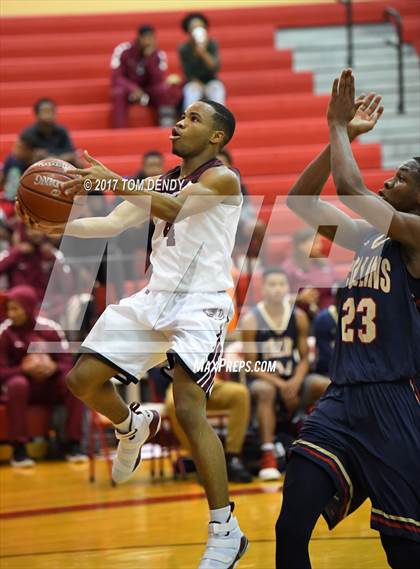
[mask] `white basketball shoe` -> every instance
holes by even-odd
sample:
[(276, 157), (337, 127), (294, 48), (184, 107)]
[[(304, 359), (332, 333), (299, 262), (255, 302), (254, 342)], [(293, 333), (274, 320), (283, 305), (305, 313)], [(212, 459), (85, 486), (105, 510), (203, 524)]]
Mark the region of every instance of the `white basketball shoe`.
[(153, 438), (159, 430), (161, 425), (161, 419), (160, 414), (156, 411), (142, 410), (139, 403), (132, 403), (130, 406), (131, 419), (129, 432), (122, 433), (115, 429), (115, 434), (119, 442), (116, 456), (113, 463), (112, 472), (112, 478), (115, 483), (122, 483), (127, 481), (139, 467), (141, 462), (141, 452), (142, 446)]
[(231, 502), (231, 513), (229, 518), (226, 523), (209, 522), (208, 539), (205, 551), (198, 569), (234, 569), (239, 561), (245, 553), (248, 547), (248, 540), (241, 530), (236, 519), (232, 514), (235, 505)]

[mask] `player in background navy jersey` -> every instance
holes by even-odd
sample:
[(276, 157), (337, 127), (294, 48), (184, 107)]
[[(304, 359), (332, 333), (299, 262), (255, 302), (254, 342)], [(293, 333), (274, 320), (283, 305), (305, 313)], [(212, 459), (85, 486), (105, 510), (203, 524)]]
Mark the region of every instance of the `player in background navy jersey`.
[(289, 295), (289, 284), (287, 275), (281, 268), (267, 268), (263, 275), (262, 300), (241, 319), (242, 337), (248, 360), (262, 362), (275, 361), (277, 371), (271, 372), (258, 370), (252, 373), (250, 379), (250, 390), (256, 402), (256, 412), (260, 435), (262, 453), (259, 474), (261, 480), (276, 480), (281, 477), (274, 451), (274, 444), (276, 425), (279, 418), (284, 420), (291, 417), (295, 411), (317, 400), (327, 387), (329, 381), (316, 375), (309, 375), (308, 346), (309, 321), (305, 312), (298, 308), (293, 308)]
[[(357, 136), (372, 129), (383, 111), (379, 96), (373, 94), (354, 101), (354, 77), (348, 68), (334, 82), (328, 112), (330, 144), (304, 171), (289, 193), (289, 207), (332, 240), (338, 225), (338, 243), (357, 252), (341, 296), (336, 343), (331, 372), (332, 383), (314, 411), (307, 420), (293, 448), (286, 472), (282, 509), (276, 527), (277, 542), (276, 569), (310, 569), (308, 546), (314, 526), (322, 513), (331, 528), (369, 497), (372, 503), (371, 527), (379, 531), (389, 564), (394, 569), (420, 567), (420, 314), (417, 307), (420, 294), (420, 158), (410, 159), (402, 165), (377, 195), (366, 189), (349, 143)], [(364, 219), (354, 220), (319, 198), (331, 168), (339, 198)], [(302, 202), (295, 196), (308, 196)]]

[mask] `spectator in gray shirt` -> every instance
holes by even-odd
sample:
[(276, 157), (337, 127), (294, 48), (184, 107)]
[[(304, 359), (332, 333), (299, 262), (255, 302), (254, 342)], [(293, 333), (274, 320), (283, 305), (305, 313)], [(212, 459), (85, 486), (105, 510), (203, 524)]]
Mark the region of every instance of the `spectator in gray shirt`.
[(205, 98), (224, 104), (225, 104), (225, 88), (223, 83), (217, 79), (217, 73), (220, 68), (220, 63), (218, 45), (214, 39), (208, 37), (207, 31), (209, 23), (206, 17), (200, 13), (191, 13), (184, 18), (182, 22), (182, 28), (189, 36), (189, 40), (179, 47), (179, 52), (181, 63), (187, 83), (184, 86), (184, 109), (195, 101)]

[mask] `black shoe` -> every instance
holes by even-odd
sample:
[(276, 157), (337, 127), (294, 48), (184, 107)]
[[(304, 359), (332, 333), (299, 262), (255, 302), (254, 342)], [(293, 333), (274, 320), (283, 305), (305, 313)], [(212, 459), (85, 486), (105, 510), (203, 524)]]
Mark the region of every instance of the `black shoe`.
[(11, 460), (11, 465), (16, 468), (23, 468), (34, 467), (35, 463), (28, 455), (26, 450), (26, 446), (23, 444), (15, 444), (13, 451), (13, 457)]
[(244, 466), (241, 460), (238, 456), (234, 455), (227, 455), (226, 458), (227, 469), (228, 479), (230, 482), (245, 483), (250, 483), (252, 480), (252, 476), (248, 470)]

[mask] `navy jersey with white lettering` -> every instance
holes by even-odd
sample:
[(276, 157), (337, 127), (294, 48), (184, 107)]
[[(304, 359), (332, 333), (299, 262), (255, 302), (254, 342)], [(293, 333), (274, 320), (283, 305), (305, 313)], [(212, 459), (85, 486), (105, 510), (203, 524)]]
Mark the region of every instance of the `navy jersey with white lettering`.
[(375, 232), (365, 242), (355, 257), (340, 299), (339, 321), (331, 374), (332, 382), (338, 385), (378, 382), (390, 382), (412, 378), (420, 378), (420, 315), (418, 304), (420, 297), (420, 279), (414, 279), (408, 272), (402, 256), (402, 248), (400, 243)]
[(260, 361), (275, 361), (277, 364), (277, 371), (280, 377), (287, 379), (293, 375), (297, 363), (295, 355), (298, 347), (298, 331), (296, 321), (295, 311), (291, 309), (289, 302), (284, 302), (283, 320), (280, 327), (273, 322), (266, 310), (263, 302), (259, 302), (253, 309), (257, 322), (257, 328), (255, 341), (257, 346), (257, 359)]

